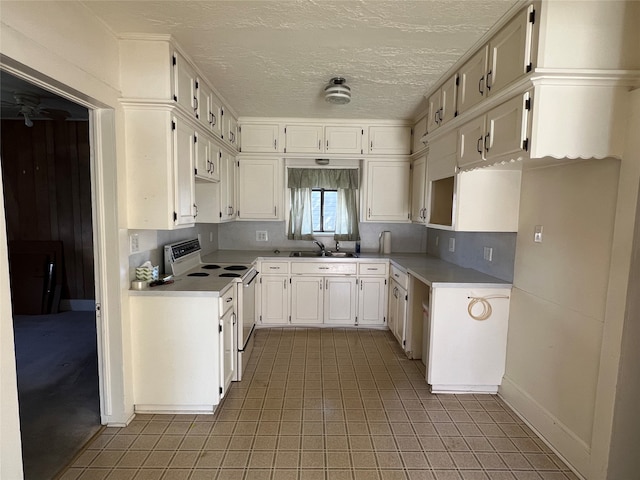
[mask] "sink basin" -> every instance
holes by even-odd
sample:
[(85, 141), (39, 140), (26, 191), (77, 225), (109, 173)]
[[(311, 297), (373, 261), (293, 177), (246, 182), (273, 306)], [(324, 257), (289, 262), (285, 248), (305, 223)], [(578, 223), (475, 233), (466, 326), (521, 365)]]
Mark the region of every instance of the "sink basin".
[(318, 251), (295, 251), (290, 253), (290, 257), (325, 257), (348, 258), (357, 258), (357, 254), (350, 252), (332, 252), (328, 251), (324, 252)]
[(357, 258), (358, 256), (357, 254), (352, 252), (347, 252), (340, 251), (336, 252), (327, 252), (327, 256), (335, 257), (350, 258)]

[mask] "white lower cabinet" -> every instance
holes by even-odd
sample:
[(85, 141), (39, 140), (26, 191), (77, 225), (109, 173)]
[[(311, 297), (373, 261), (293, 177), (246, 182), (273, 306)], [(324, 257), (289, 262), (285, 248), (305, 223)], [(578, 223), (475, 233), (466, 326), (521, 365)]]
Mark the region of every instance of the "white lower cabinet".
[(407, 319), (408, 305), (408, 297), (407, 290), (400, 285), (396, 280), (392, 278), (389, 283), (389, 295), (388, 324), (390, 329), (404, 350), (406, 344), (405, 333), (405, 327)]
[(219, 323), (220, 341), (220, 375), (221, 383), (219, 393), (221, 398), (225, 396), (228, 389), (235, 374), (236, 368), (236, 353), (235, 349), (236, 341), (236, 329), (235, 327), (237, 319), (236, 314), (235, 294), (236, 284), (233, 283), (220, 293), (219, 302), (219, 311), (221, 315)]
[(289, 322), (289, 308), (290, 298), (289, 294), (290, 288), (290, 277), (283, 275), (261, 275), (259, 283), (259, 322), (264, 325), (275, 324), (285, 324)]
[(383, 277), (378, 277), (372, 278), (362, 277), (358, 279), (358, 307), (357, 324), (363, 326), (383, 326), (386, 322), (387, 279)]
[(324, 277), (308, 276), (295, 276), (291, 278), (291, 324), (319, 324), (323, 323), (323, 319), (324, 295), (323, 291), (324, 283)]
[(133, 403), (136, 412), (213, 413), (220, 401), (223, 386), (221, 373), (228, 368), (222, 360), (225, 356), (221, 352), (223, 342), (219, 328), (218, 297), (191, 296), (134, 295), (130, 296), (132, 357)]
[(349, 325), (355, 325), (356, 321), (357, 302), (356, 277), (325, 277), (324, 296), (324, 324)]

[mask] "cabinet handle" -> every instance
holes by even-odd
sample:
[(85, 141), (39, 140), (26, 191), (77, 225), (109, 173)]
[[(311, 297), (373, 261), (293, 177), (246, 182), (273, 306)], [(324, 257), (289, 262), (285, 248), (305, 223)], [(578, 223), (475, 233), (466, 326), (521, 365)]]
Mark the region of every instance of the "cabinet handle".
[(226, 300), (226, 303), (229, 303), (233, 301), (233, 298), (232, 297), (228, 297)]
[(321, 282), (323, 281), (319, 282), (319, 289), (322, 290), (323, 288), (323, 282)]
[(198, 215), (198, 208), (196, 204), (193, 204), (193, 206), (195, 209), (195, 213), (194, 217), (195, 219)]
[(439, 121), (440, 125), (443, 121), (443, 107), (441, 107), (438, 112)]
[(370, 145), (370, 149), (373, 150), (373, 140), (371, 140)]
[(274, 139), (274, 150), (277, 150), (277, 141), (278, 140)]
[(487, 91), (489, 91), (491, 90), (492, 76), (492, 70), (490, 70), (487, 74), (486, 85)]
[(482, 142), (483, 138), (482, 136), (478, 139), (477, 144), (477, 152), (480, 154), (482, 154)]
[(321, 270), (329, 270), (329, 267), (317, 267)]
[(480, 79), (478, 83), (479, 94), (484, 95), (484, 82), (485, 76), (483, 75)]
[(489, 150), (489, 146), (488, 144), (490, 140), (490, 133), (487, 133), (484, 138), (484, 148), (487, 153)]
[(283, 280), (283, 289), (286, 289), (287, 280), (285, 277)]
[(368, 218), (371, 218), (371, 208), (369, 208), (368, 211)]
[(325, 282), (325, 289), (328, 289), (328, 279), (326, 279)]
[(217, 123), (217, 119), (216, 115), (212, 112), (210, 112), (210, 123), (212, 127), (216, 125)]
[(361, 280), (360, 285), (360, 289), (362, 292), (363, 288), (363, 283)]
[(277, 217), (277, 206), (274, 206), (274, 217)]
[(196, 96), (193, 97), (194, 102), (193, 104), (194, 114), (195, 112), (197, 119), (198, 117), (198, 100)]

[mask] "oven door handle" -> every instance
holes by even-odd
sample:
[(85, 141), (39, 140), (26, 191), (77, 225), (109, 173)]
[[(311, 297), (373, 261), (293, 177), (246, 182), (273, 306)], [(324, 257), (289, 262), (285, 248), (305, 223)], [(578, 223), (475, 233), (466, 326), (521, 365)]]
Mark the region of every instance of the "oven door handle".
[(249, 334), (241, 350), (239, 347), (238, 352), (244, 352), (247, 345), (252, 336), (255, 329), (255, 324), (253, 324)]
[(247, 281), (243, 280), (243, 285), (245, 288), (249, 286), (255, 279), (258, 275), (259, 273), (258, 271), (254, 271), (254, 275)]

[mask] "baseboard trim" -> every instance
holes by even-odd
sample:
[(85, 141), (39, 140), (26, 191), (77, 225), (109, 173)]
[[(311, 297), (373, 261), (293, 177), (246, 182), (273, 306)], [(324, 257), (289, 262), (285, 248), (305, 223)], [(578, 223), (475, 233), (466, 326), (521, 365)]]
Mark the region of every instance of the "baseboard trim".
[(545, 443), (559, 457), (563, 460), (580, 479), (585, 479), (589, 468), (591, 454), (589, 445), (579, 438), (565, 425), (516, 384), (505, 376), (499, 390), (498, 395)]
[(138, 404), (133, 407), (136, 414), (214, 414), (217, 408), (217, 405), (165, 405), (143, 404)]
[(95, 300), (77, 299), (60, 299), (59, 311), (95, 311), (96, 307)]

